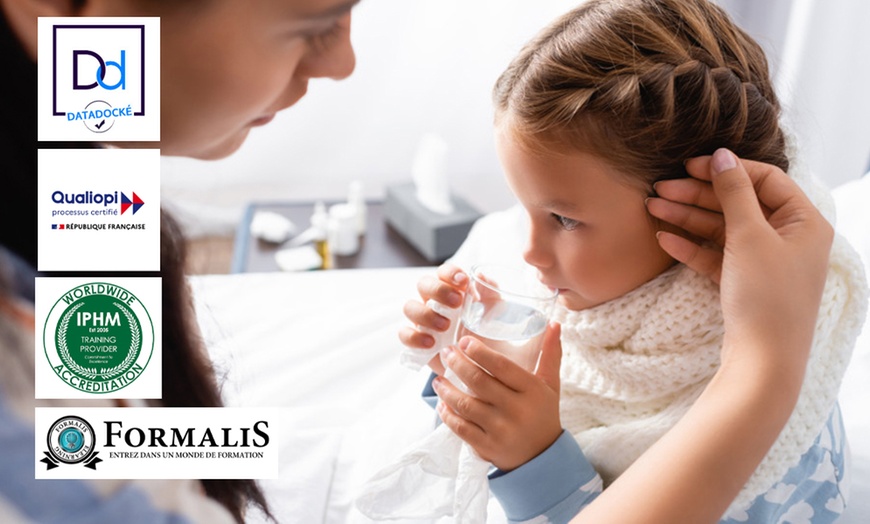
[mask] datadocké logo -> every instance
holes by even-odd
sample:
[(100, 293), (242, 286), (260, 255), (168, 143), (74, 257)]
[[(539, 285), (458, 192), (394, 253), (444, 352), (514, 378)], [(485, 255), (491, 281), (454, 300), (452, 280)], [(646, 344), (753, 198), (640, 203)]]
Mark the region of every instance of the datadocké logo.
[(49, 471), (63, 464), (68, 465), (83, 464), (87, 468), (96, 470), (97, 464), (102, 461), (95, 449), (96, 437), (93, 428), (89, 422), (79, 416), (65, 416), (54, 422), (50, 427), (47, 434), (47, 442), (48, 450), (43, 452), (45, 456), (40, 462), (45, 463)]
[(71, 125), (84, 126), (93, 133), (100, 134), (107, 133), (122, 119), (146, 116), (146, 107), (145, 26), (136, 24), (124, 25), (94, 24), (54, 24), (52, 31), (52, 115), (57, 118), (63, 118)]

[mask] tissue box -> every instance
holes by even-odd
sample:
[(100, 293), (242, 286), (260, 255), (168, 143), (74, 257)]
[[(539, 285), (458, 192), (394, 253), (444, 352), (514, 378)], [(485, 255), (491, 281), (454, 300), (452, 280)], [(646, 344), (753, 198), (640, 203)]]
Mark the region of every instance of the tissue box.
[(384, 206), (385, 220), (395, 229), (429, 261), (435, 263), (441, 262), (453, 255), (465, 239), (474, 222), (482, 215), (466, 202), (455, 196), (451, 196), (454, 209), (453, 213), (446, 215), (433, 212), (422, 205), (416, 197), (416, 189), (413, 183), (407, 183), (388, 186)]

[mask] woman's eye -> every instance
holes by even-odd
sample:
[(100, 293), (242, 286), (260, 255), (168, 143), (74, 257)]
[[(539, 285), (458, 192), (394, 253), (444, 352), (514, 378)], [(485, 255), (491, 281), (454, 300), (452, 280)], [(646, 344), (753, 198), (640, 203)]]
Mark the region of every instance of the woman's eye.
[(575, 229), (580, 223), (579, 221), (569, 218), (553, 213), (551, 215), (559, 224), (564, 230), (570, 231)]
[(311, 45), (317, 50), (321, 51), (329, 48), (339, 36), (342, 28), (338, 22), (337, 22), (325, 30), (309, 35), (308, 39)]

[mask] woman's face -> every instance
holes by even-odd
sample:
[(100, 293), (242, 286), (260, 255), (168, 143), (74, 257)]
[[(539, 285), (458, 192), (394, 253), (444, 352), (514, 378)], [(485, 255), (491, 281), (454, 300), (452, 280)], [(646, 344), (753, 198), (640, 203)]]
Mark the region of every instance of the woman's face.
[(239, 148), (252, 128), (267, 124), (276, 113), (291, 106), (304, 96), (310, 79), (324, 77), (339, 79), (349, 76), (354, 69), (355, 58), (350, 39), (351, 8), (359, 0), (89, 0), (78, 14), (85, 16), (161, 16), (161, 154), (210, 159), (223, 158)]
[(595, 306), (623, 295), (650, 280), (675, 263), (659, 246), (655, 235), (656, 229), (645, 205), (646, 194), (638, 187), (628, 183), (626, 178), (600, 158), (587, 153), (532, 153), (518, 142), (511, 131), (500, 126), (496, 134), (496, 146), (509, 185), (528, 213), (530, 220), (530, 235), (523, 258), (538, 269), (539, 277), (544, 284), (560, 290), (560, 302), (569, 309), (580, 310)]

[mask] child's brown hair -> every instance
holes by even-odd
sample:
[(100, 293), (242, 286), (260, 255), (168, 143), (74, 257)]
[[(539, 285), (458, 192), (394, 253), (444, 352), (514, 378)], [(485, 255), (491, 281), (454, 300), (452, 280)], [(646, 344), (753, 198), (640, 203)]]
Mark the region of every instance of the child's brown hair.
[(577, 149), (600, 156), (648, 188), (657, 180), (684, 176), (683, 160), (727, 147), (741, 157), (773, 164), (787, 172), (789, 166), (784, 134), (779, 124), (780, 108), (769, 74), (767, 61), (760, 46), (733, 22), (721, 8), (705, 0), (591, 0), (553, 22), (526, 45), (497, 81), (493, 92), (497, 124), (504, 124), (529, 147), (555, 151)]

